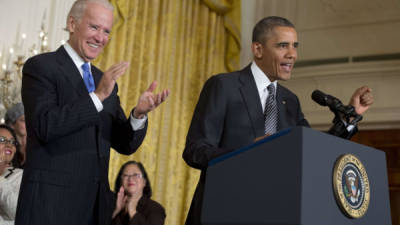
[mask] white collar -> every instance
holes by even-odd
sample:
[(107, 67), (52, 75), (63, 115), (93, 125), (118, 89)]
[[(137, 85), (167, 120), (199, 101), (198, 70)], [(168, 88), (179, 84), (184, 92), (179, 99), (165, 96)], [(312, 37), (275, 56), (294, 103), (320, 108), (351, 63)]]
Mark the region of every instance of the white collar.
[(267, 88), (267, 86), (273, 83), (275, 87), (275, 91), (277, 87), (277, 81), (271, 82), (267, 76), (257, 65), (254, 61), (253, 61), (251, 65), (251, 71), (255, 80), (258, 92), (261, 97)]
[[(67, 41), (63, 46), (67, 53), (71, 58), (78, 69), (82, 76), (82, 69), (81, 67), (85, 62), (77, 53), (71, 46)], [(89, 69), (91, 69), (91, 65), (89, 61), (88, 63), (89, 65)]]

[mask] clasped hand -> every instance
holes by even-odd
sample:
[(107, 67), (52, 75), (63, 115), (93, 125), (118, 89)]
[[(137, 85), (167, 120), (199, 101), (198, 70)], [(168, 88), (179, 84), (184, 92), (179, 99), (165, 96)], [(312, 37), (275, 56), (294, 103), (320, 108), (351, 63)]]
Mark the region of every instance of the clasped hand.
[(136, 209), (139, 201), (142, 196), (142, 194), (137, 194), (128, 196), (125, 192), (124, 188), (121, 186), (119, 191), (117, 194), (116, 205), (112, 215), (112, 218), (114, 218), (123, 210), (124, 210), (128, 213), (131, 213), (134, 214), (129, 216), (133, 217), (135, 213), (136, 215)]
[(367, 111), (374, 101), (372, 93), (372, 91), (369, 87), (365, 86), (362, 86), (355, 91), (350, 100), (350, 102), (349, 104), (353, 106), (357, 114), (361, 115), (366, 111)]

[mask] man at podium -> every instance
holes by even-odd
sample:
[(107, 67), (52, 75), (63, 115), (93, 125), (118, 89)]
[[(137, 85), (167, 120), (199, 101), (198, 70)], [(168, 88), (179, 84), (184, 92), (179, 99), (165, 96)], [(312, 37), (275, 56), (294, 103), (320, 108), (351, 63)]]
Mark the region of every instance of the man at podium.
[[(283, 17), (265, 17), (254, 26), (251, 46), (254, 58), (252, 63), (240, 71), (212, 76), (205, 84), (200, 95), (192, 120), (183, 154), (183, 158), (189, 166), (201, 170), (201, 174), (186, 221), (186, 225), (200, 225), (201, 210), (206, 172), (209, 160), (251, 143), (258, 137), (275, 133), (281, 130), (296, 126), (310, 126), (302, 113), (299, 101), (296, 95), (286, 88), (276, 82), (280, 80), (289, 80), (297, 55), (298, 40), (297, 33), (293, 24)], [(357, 114), (362, 115), (374, 101), (369, 87), (364, 86), (356, 90), (352, 96), (350, 102)], [(350, 138), (358, 129), (339, 121), (331, 131), (339, 131), (341, 137)]]

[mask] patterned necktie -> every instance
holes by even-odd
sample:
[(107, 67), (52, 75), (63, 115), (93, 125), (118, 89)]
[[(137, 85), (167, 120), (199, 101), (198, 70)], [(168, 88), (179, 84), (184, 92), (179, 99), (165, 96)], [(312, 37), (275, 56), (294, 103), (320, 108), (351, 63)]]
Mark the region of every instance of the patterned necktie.
[(277, 129), (277, 117), (278, 113), (276, 101), (275, 96), (275, 86), (271, 83), (267, 88), (269, 93), (268, 98), (267, 98), (264, 112), (265, 126), (265, 134), (271, 134), (269, 135), (276, 133)]
[(85, 63), (81, 66), (83, 70), (83, 79), (85, 84), (87, 88), (89, 93), (93, 92), (95, 89), (95, 87), (94, 80), (89, 68), (89, 64), (87, 63)]

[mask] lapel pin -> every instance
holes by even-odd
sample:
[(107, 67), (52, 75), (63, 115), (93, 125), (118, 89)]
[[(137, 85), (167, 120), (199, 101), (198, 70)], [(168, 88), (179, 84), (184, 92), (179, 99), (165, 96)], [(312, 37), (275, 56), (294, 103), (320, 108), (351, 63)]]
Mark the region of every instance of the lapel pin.
[(284, 101), (283, 99), (282, 104), (284, 104), (285, 106), (286, 102), (285, 99)]

